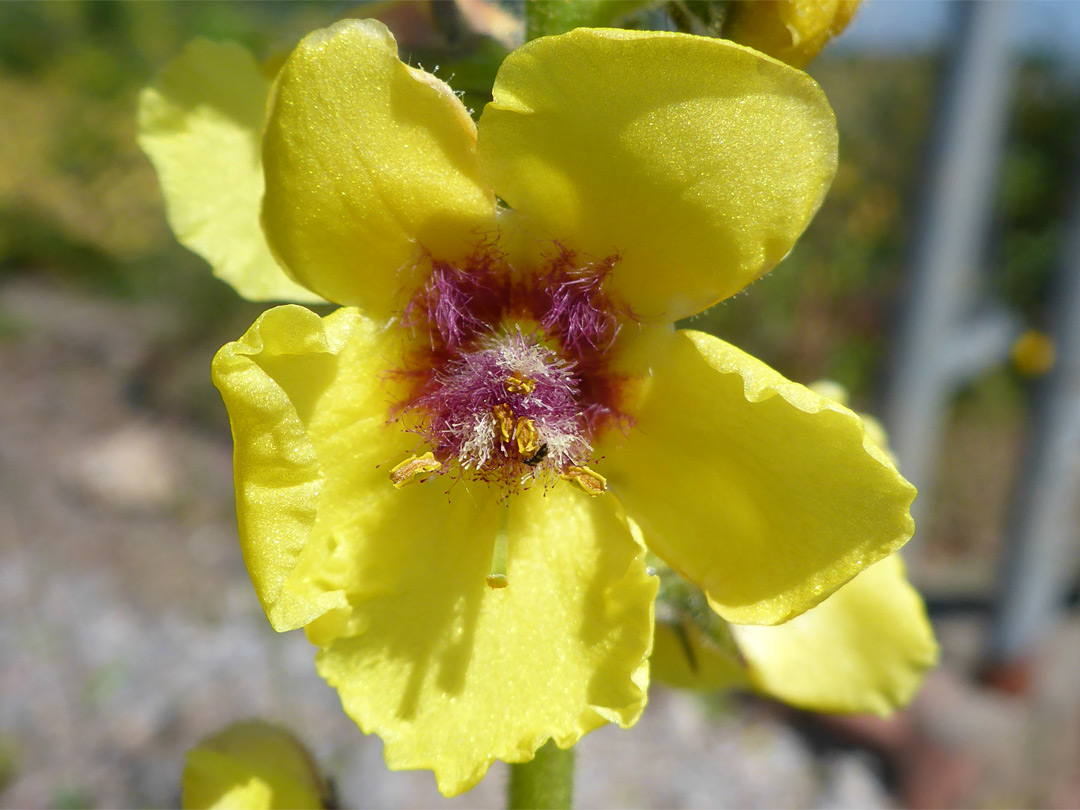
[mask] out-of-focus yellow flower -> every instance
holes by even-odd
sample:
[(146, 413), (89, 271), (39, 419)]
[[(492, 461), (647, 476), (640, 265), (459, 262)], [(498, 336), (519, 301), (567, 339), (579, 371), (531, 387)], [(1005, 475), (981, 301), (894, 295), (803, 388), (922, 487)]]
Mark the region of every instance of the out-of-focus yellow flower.
[(1026, 331), (1016, 340), (1011, 348), (1011, 357), (1014, 366), (1022, 375), (1035, 377), (1045, 375), (1053, 368), (1056, 358), (1056, 348), (1053, 340), (1047, 333), (1032, 329)]
[(326, 806), (329, 788), (307, 751), (291, 733), (260, 720), (237, 723), (206, 739), (188, 753), (182, 777), (182, 807), (187, 810), (282, 810), (320, 809)]
[(847, 27), (862, 0), (735, 0), (730, 3), (724, 30), (724, 36), (738, 43), (749, 46), (791, 65), (800, 68), (809, 63), (831, 39), (837, 36)]
[[(710, 607), (729, 622), (772, 625), (802, 613), (910, 538), (912, 490), (854, 415), (713, 336), (671, 328), (673, 322), (734, 293), (770, 269), (787, 253), (822, 201), (836, 167), (836, 123), (821, 90), (806, 75), (730, 42), (671, 33), (584, 29), (527, 43), (505, 60), (477, 128), (448, 85), (400, 62), (390, 32), (372, 21), (346, 21), (306, 37), (280, 68), (264, 119), (230, 117), (205, 81), (247, 87), (246, 105), (259, 105), (267, 92), (232, 48), (203, 43), (181, 56), (143, 100), (142, 141), (161, 169), (166, 198), (225, 278), (262, 278), (271, 290), (290, 279), (343, 308), (324, 318), (296, 305), (273, 308), (215, 358), (214, 377), (231, 415), (241, 544), (258, 595), (275, 629), (304, 628), (319, 652), (317, 665), (364, 731), (381, 734), (391, 768), (431, 767), (444, 794), (476, 784), (494, 759), (525, 762), (550, 737), (564, 748), (604, 722), (633, 725), (645, 704), (656, 579), (646, 571), (644, 544), (705, 591)], [(262, 130), (262, 168), (221, 178), (183, 169), (208, 149), (249, 158)], [(236, 183), (237, 208), (205, 210), (221, 182)], [(257, 257), (236, 272), (222, 272), (233, 256)], [(262, 232), (249, 222), (262, 195)]]

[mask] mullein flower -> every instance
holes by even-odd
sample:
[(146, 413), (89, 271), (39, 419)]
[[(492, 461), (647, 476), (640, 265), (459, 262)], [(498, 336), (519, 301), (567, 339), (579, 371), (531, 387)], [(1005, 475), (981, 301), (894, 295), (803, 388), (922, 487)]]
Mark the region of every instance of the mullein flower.
[[(527, 761), (548, 738), (565, 748), (602, 723), (634, 724), (646, 699), (657, 578), (648, 572), (644, 545), (703, 590), (712, 610), (729, 622), (772, 625), (799, 615), (911, 537), (911, 488), (849, 410), (794, 383), (717, 337), (672, 329), (673, 322), (729, 296), (772, 268), (787, 253), (823, 199), (836, 167), (835, 119), (820, 89), (804, 74), (737, 44), (680, 34), (585, 29), (528, 43), (505, 59), (478, 128), (447, 84), (399, 61), (391, 33), (376, 22), (351, 20), (308, 35), (285, 61), (271, 87), (231, 47), (202, 43), (183, 55), (142, 98), (141, 141), (158, 167), (177, 235), (235, 281), (224, 257), (255, 255), (270, 299), (291, 281), (342, 307), (324, 318), (298, 305), (272, 308), (214, 359), (213, 375), (231, 415), (240, 541), (257, 594), (276, 630), (303, 628), (319, 650), (316, 664), (363, 730), (381, 735), (391, 768), (432, 768), (444, 794), (474, 786), (494, 760)], [(255, 106), (268, 97), (265, 121), (233, 116), (203, 80), (210, 76)], [(228, 227), (213, 222), (212, 200), (222, 184), (240, 183), (238, 208), (222, 211)], [(229, 164), (229, 154), (247, 162), (220, 178), (184, 172), (189, 163)], [(253, 198), (261, 194), (262, 243), (252, 245)], [(250, 153), (261, 132), (261, 170)]]
[(1052, 337), (1046, 333), (1035, 329), (1029, 329), (1024, 332), (1016, 339), (1011, 348), (1010, 355), (1014, 368), (1024, 376), (1037, 377), (1045, 375), (1053, 369), (1056, 358), (1056, 348)]

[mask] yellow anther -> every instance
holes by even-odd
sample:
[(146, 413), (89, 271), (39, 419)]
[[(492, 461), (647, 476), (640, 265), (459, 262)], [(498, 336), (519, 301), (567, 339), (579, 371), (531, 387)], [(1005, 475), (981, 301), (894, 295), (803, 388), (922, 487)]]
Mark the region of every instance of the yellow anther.
[(587, 467), (579, 466), (569, 466), (562, 475), (563, 479), (568, 481), (590, 496), (595, 497), (603, 493), (607, 487), (606, 480), (603, 476)]
[(523, 416), (517, 420), (515, 432), (516, 444), (519, 455), (524, 459), (531, 459), (538, 451), (541, 445), (539, 434), (532, 419)]
[(514, 432), (514, 419), (512, 410), (508, 404), (504, 403), (500, 403), (493, 406), (492, 413), (496, 423), (497, 433), (501, 441), (505, 443), (510, 442)]
[(489, 588), (496, 590), (506, 588), (508, 584), (508, 578), (503, 574), (490, 574), (486, 576), (485, 581)]
[(437, 470), (443, 465), (435, 459), (433, 453), (429, 451), (423, 455), (418, 457), (414, 455), (396, 465), (390, 472), (390, 480), (394, 487), (399, 489), (416, 479), (420, 476), (419, 481), (426, 480), (427, 475)]
[(526, 377), (519, 372), (515, 371), (511, 376), (504, 381), (504, 387), (507, 392), (511, 394), (530, 394), (534, 391), (536, 383), (533, 379)]

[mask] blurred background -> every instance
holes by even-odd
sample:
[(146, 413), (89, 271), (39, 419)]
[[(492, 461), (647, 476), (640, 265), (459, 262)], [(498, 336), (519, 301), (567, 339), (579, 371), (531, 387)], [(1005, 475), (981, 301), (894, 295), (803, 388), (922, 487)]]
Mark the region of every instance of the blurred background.
[[(629, 732), (602, 728), (579, 744), (579, 806), (701, 807), (1080, 806), (1080, 620), (1077, 616), (1077, 451), (1080, 440), (1080, 204), (1080, 3), (869, 1), (849, 29), (809, 66), (836, 109), (841, 136), (840, 171), (825, 206), (790, 256), (772, 273), (692, 323), (746, 348), (798, 382), (832, 379), (850, 390), (853, 407), (884, 418), (904, 470), (920, 487), (918, 534), (908, 557), (913, 577), (928, 599), (943, 648), (942, 662), (911, 709), (890, 722), (812, 717), (761, 700), (654, 691), (642, 722)], [(239, 41), (265, 60), (285, 52), (305, 33), (345, 15), (384, 17), (414, 61), (450, 80), (478, 114), (519, 8), (466, 3), (498, 36), (475, 37), (426, 4), (266, 3), (12, 2), (0, 4), (0, 807), (175, 806), (184, 752), (230, 720), (259, 715), (297, 731), (336, 783), (343, 806), (443, 806), (429, 773), (387, 773), (378, 739), (362, 736), (313, 669), (313, 652), (301, 634), (274, 635), (257, 604), (235, 541), (229, 424), (208, 372), (216, 348), (242, 334), (264, 306), (242, 301), (170, 235), (152, 167), (134, 143), (137, 91), (195, 35)], [(505, 772), (497, 765), (479, 787), (449, 806), (501, 806)], [(652, 24), (671, 26), (703, 4), (686, 1), (653, 10)]]

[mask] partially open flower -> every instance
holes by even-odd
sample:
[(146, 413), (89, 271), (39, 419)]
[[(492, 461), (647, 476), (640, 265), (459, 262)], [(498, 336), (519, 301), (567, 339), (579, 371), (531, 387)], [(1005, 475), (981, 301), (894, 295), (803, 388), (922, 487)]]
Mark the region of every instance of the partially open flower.
[[(207, 73), (255, 106), (267, 95), (265, 81), (230, 48), (202, 43), (179, 59), (142, 101), (142, 142), (158, 166), (177, 233), (233, 279), (225, 258), (243, 255), (271, 298), (295, 284), (344, 307), (323, 318), (298, 305), (271, 309), (214, 360), (214, 376), (232, 419), (240, 538), (250, 574), (272, 625), (279, 631), (302, 627), (319, 648), (318, 666), (362, 729), (382, 735), (391, 768), (432, 767), (445, 794), (477, 783), (494, 758), (523, 762), (550, 737), (564, 748), (603, 723), (634, 724), (645, 704), (656, 579), (647, 572), (643, 544), (704, 590), (711, 608), (729, 622), (771, 624), (797, 616), (910, 538), (913, 489), (867, 436), (860, 418), (713, 336), (672, 329), (672, 323), (736, 292), (781, 260), (818, 208), (836, 168), (834, 117), (819, 88), (805, 74), (730, 42), (669, 33), (585, 29), (528, 43), (506, 58), (477, 129), (454, 93), (436, 77), (400, 63), (390, 32), (372, 21), (346, 21), (305, 38), (283, 65), (270, 92), (266, 121), (231, 116), (229, 104), (201, 84)], [(249, 183), (233, 210), (208, 207), (218, 185), (205, 171), (193, 186), (182, 167), (202, 159), (222, 161), (233, 143), (242, 145), (230, 181)], [(265, 179), (260, 242), (250, 226)], [(261, 171), (248, 149), (262, 128)]]
[(728, 17), (725, 23), (724, 35), (734, 41), (754, 48), (795, 67), (803, 67), (811, 61), (830, 40), (842, 33), (849, 24), (862, 0), (733, 0), (728, 7)]

